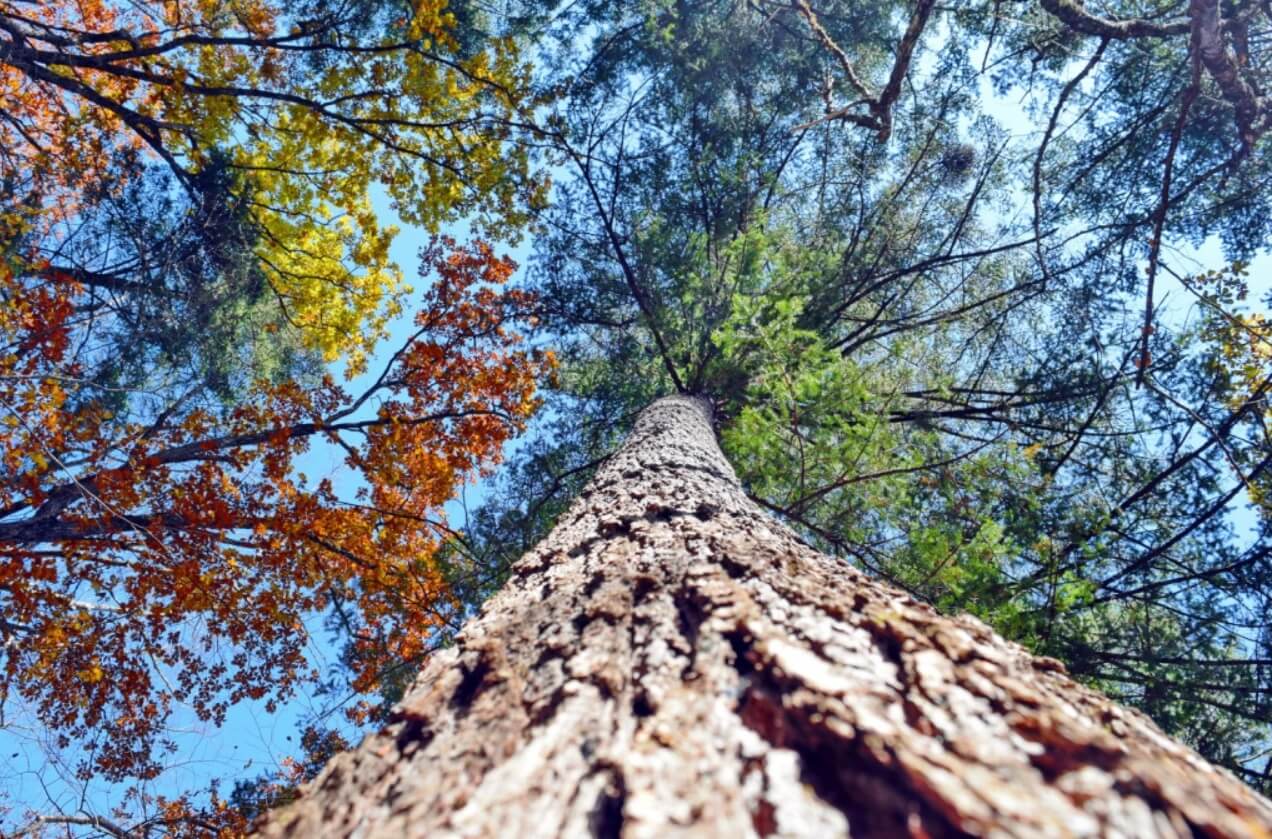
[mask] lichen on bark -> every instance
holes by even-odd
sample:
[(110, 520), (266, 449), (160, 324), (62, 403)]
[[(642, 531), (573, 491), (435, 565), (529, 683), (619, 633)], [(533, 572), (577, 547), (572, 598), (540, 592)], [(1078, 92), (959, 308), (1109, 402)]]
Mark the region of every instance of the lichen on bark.
[(259, 831), (265, 836), (634, 837), (1272, 836), (1272, 804), (1160, 731), (1150, 720), (1069, 679), (1060, 662), (1031, 656), (970, 616), (948, 617), (806, 545), (749, 501), (715, 442), (708, 403), (694, 397), (668, 397), (645, 409), (628, 441), (612, 456), (548, 537), (517, 563), (507, 584), (464, 629), (454, 646), (432, 657), (386, 729), (330, 763), (296, 803), (270, 815)]

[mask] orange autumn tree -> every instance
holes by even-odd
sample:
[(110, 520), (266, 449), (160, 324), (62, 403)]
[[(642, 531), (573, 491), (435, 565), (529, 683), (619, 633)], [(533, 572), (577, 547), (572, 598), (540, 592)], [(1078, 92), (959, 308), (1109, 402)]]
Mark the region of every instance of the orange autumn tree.
[[(352, 395), (325, 374), (310, 382), (263, 383), (233, 406), (142, 405), (144, 394), (130, 395), (129, 410), (119, 414), (82, 373), (72, 283), (32, 287), (11, 270), (0, 273), (0, 456), (5, 476), (0, 493), (0, 631), (6, 699), (35, 709), (42, 724), (92, 757), (87, 770), (111, 779), (151, 776), (161, 768), (156, 748), (171, 704), (188, 703), (203, 720), (220, 721), (231, 703), (247, 698), (279, 702), (316, 674), (305, 656), (307, 615), (334, 607), (357, 611), (361, 687), (371, 687), (383, 666), (415, 657), (455, 609), (432, 558), (446, 531), (441, 509), (464, 479), (496, 463), (502, 445), (535, 408), (534, 379), (551, 365), (551, 357), (523, 347), (509, 325), (530, 303), (519, 291), (500, 288), (515, 266), (481, 242), (465, 248), (443, 239), (423, 255), (437, 279), (421, 299), (414, 331), (364, 390)], [(362, 483), (355, 493), (295, 473), (295, 460), (320, 439), (338, 447)]]
[[(349, 616), (360, 688), (371, 689), (385, 661), (411, 660), (455, 609), (434, 562), (446, 529), (439, 509), (464, 480), (491, 465), (534, 407), (533, 381), (552, 361), (521, 346), (512, 326), (530, 301), (500, 286), (512, 268), (486, 245), (435, 241), (423, 263), (436, 280), (422, 296), (413, 294), (388, 252), (395, 233), (376, 206), (429, 231), (463, 218), (478, 236), (514, 239), (546, 190), (518, 139), (520, 115), (535, 104), (514, 43), (484, 34), (472, 10), (448, 9), (445, 0), (0, 0), (0, 551), (0, 720), (22, 710), (54, 744), (84, 758), (79, 774), (117, 780), (153, 777), (163, 767), (166, 718), (178, 704), (215, 723), (239, 700), (278, 704), (313, 677), (303, 620), (328, 610)], [(335, 446), (355, 477), (340, 486), (298, 475), (297, 459), (313, 446)], [(407, 305), (418, 308), (414, 336), (386, 357), (378, 345)], [(363, 389), (337, 383), (327, 371), (337, 361), (352, 380), (367, 371), (375, 349), (384, 370)]]

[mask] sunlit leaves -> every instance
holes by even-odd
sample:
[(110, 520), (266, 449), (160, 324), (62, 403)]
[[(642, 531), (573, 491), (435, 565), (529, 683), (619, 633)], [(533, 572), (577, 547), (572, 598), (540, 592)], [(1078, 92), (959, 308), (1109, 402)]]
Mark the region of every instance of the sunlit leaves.
[(1272, 416), (1267, 404), (1267, 394), (1272, 388), (1272, 321), (1265, 313), (1243, 311), (1248, 292), (1247, 264), (1238, 261), (1221, 269), (1204, 272), (1185, 281), (1186, 286), (1203, 304), (1203, 319), (1200, 331), (1206, 366), (1218, 378), (1218, 390), (1232, 411), (1253, 414), (1256, 445), (1228, 451), (1229, 466), (1238, 471), (1249, 498), (1266, 519), (1272, 519), (1272, 482), (1266, 450), (1268, 443), (1268, 421)]
[[(423, 256), (431, 287), (414, 294), (389, 255), (396, 231), (384, 221), (390, 206), (403, 221), (434, 232), (462, 218), (475, 234), (515, 240), (544, 191), (516, 134), (531, 107), (527, 67), (512, 42), (467, 30), (441, 0), (412, 3), (249, 0), (0, 0), (0, 539), (0, 630), (3, 694), (52, 735), (52, 748), (82, 748), (79, 771), (113, 780), (154, 775), (164, 763), (164, 732), (174, 707), (216, 724), (236, 701), (257, 700), (270, 710), (315, 676), (304, 622), (319, 614), (344, 616), (357, 656), (356, 688), (371, 690), (386, 666), (414, 660), (459, 608), (433, 559), (448, 532), (440, 508), (467, 481), (490, 469), (537, 404), (533, 384), (553, 363), (510, 330), (531, 299), (501, 287), (513, 269), (486, 245), (437, 240)], [(411, 336), (379, 357), (382, 371), (352, 393), (328, 372), (334, 361), (353, 381), (408, 305), (416, 316)], [(319, 443), (342, 453), (342, 472), (301, 475), (296, 464)], [(189, 811), (183, 800), (149, 802), (180, 824)], [(235, 817), (216, 799), (208, 816)]]
[(0, 220), (8, 240), (32, 229), (52, 234), (148, 164), (168, 167), (186, 190), (213, 161), (224, 160), (236, 176), (234, 190), (260, 234), (253, 248), (279, 305), (308, 346), (330, 361), (343, 354), (355, 372), (391, 317), (400, 312), (403, 279), (387, 253), (394, 234), (371, 209), (372, 188), (383, 189), (403, 219), (436, 231), (439, 225), (468, 213), (488, 234), (513, 234), (540, 193), (524, 152), (507, 144), (528, 95), (526, 70), (511, 43), (499, 39), (462, 55), (452, 32), (455, 21), (442, 2), (419, 2), (409, 20), (369, 6), (286, 5), (267, 0), (116, 3), (111, 0), (59, 0), (41, 4), (0, 2), (0, 175), (6, 204)]

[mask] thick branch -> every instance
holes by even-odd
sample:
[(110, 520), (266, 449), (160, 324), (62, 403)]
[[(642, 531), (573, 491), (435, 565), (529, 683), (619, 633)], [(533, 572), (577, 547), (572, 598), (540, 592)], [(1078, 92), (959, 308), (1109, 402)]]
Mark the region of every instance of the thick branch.
[(1107, 19), (1086, 11), (1084, 5), (1076, 0), (1041, 0), (1042, 7), (1072, 29), (1081, 33), (1111, 39), (1122, 39), (1146, 37), (1169, 37), (1188, 33), (1191, 25), (1187, 19), (1179, 19), (1163, 22), (1159, 22), (1143, 19)]

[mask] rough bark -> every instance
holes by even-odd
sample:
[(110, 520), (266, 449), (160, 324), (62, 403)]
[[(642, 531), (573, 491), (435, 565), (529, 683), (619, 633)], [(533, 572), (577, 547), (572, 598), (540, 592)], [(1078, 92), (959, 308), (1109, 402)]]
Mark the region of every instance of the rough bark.
[(1058, 662), (1034, 657), (970, 617), (947, 617), (807, 546), (749, 502), (715, 443), (706, 403), (675, 396), (654, 404), (549, 537), (519, 561), (509, 582), (465, 628), (456, 646), (432, 658), (388, 728), (332, 761), (295, 804), (272, 815), (260, 831), (269, 837), (323, 835), (465, 837), (886, 836), (1272, 836), (1272, 804), (1161, 732), (1151, 721), (1070, 680)]

